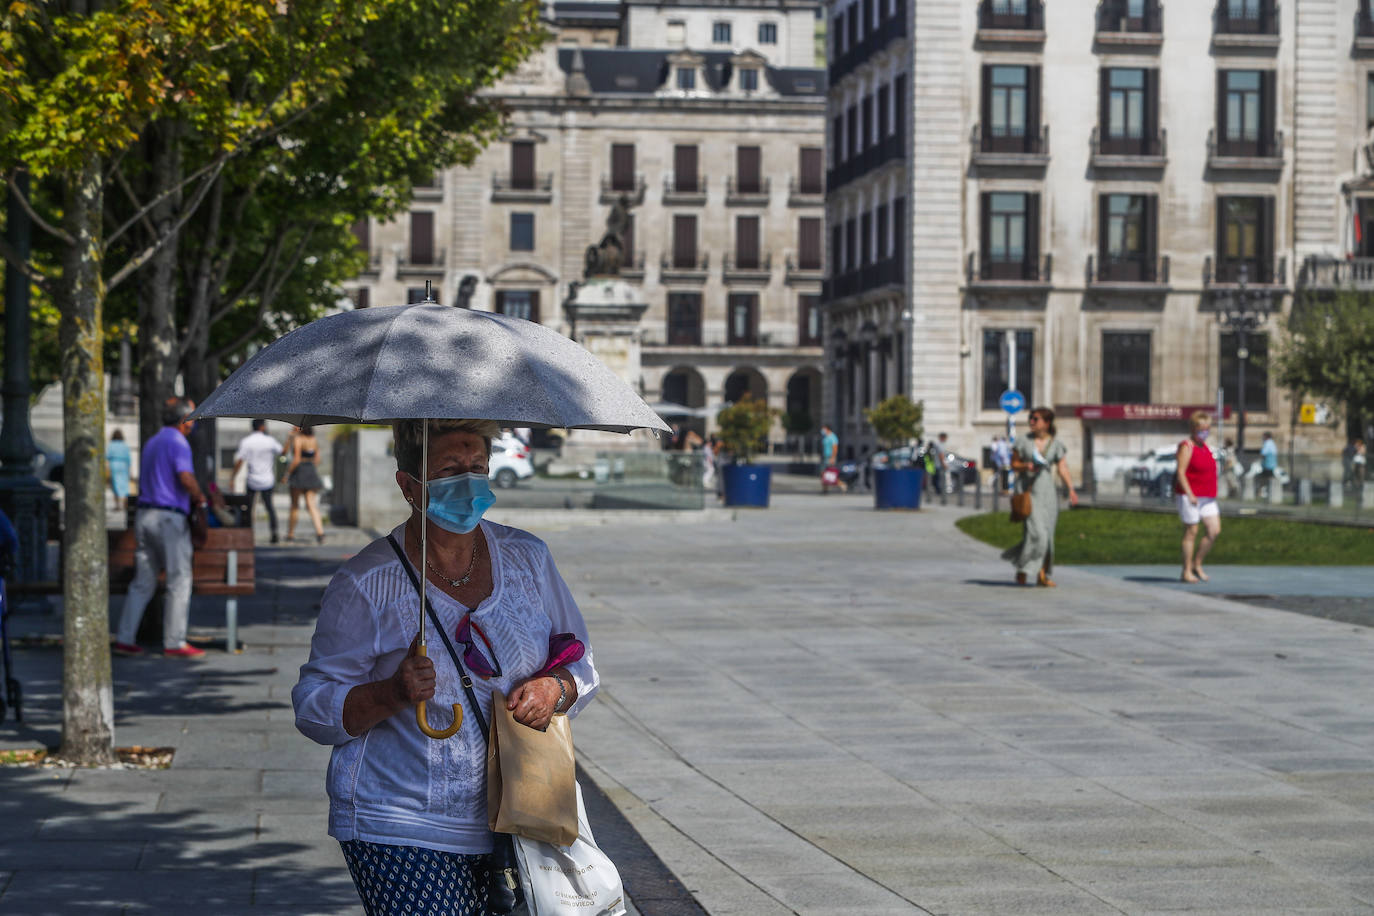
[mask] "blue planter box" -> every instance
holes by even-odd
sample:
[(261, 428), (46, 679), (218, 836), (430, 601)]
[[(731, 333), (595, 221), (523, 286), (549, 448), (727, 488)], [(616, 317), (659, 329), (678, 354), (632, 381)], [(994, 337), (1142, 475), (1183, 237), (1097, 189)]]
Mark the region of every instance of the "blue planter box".
[(724, 497), (725, 504), (729, 506), (767, 507), (769, 503), (771, 476), (771, 465), (747, 465), (735, 464), (726, 466), (722, 469)]
[(923, 468), (903, 468), (899, 469), (877, 469), (873, 472), (875, 505), (875, 509), (919, 509), (925, 473)]

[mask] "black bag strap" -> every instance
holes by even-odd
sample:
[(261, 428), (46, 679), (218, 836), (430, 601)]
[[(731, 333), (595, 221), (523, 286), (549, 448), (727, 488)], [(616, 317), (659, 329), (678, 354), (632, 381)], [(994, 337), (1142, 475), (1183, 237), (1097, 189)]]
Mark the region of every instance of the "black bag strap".
[(388, 535), (387, 539), (400, 560), (413, 585), (419, 594), (435, 630), (440, 636), (459, 673), (467, 698), (481, 730), (485, 742), (490, 740), (488, 726), (472, 688), (472, 682), (444, 627), (430, 604), (424, 601), (420, 582), (405, 552), (392, 535)]

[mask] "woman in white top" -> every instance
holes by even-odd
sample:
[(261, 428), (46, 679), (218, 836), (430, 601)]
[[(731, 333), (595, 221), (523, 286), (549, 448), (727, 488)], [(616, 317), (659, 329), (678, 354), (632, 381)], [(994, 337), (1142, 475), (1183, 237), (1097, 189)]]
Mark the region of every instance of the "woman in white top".
[[(428, 657), (416, 654), (420, 605), (417, 591), (388, 538), (380, 538), (344, 564), (325, 591), (310, 656), (292, 693), (297, 727), (306, 737), (334, 747), (326, 779), (330, 802), (329, 834), (339, 840), (368, 913), (449, 913), (479, 916), (486, 913), (487, 857), (492, 848), (486, 804), (486, 743), (442, 639), (433, 634)], [(583, 618), (543, 542), (526, 532), (479, 520), (492, 498), (486, 482), (491, 441), (498, 428), (484, 421), (430, 421), (427, 598), (470, 673), (483, 718), (490, 722), (493, 689), (503, 691), (517, 721), (542, 730), (556, 713), (575, 715), (594, 695), (599, 683)], [(420, 567), (421, 425), (405, 420), (395, 426), (396, 481), (412, 508), (411, 517), (389, 535), (403, 548), (412, 570)], [(551, 636), (571, 633), (586, 646), (582, 659), (548, 670)], [(457, 735), (434, 741), (418, 731), (413, 707), (426, 700), (429, 725), (440, 730), (450, 724), (453, 704), (466, 711)]]

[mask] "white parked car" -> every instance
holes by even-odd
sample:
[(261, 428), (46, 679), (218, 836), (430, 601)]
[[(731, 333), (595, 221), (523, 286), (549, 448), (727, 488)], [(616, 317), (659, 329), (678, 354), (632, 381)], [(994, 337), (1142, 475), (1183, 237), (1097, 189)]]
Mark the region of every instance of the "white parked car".
[(518, 481), (528, 479), (534, 476), (534, 468), (529, 457), (529, 447), (515, 436), (508, 434), (492, 441), (492, 450), (489, 462), (489, 477), (499, 489), (507, 489), (516, 486)]

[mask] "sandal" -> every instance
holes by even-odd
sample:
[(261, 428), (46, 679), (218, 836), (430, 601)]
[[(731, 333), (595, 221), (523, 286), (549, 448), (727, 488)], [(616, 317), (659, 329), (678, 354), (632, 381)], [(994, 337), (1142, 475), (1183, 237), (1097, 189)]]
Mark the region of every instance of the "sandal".
[(1027, 575), (1023, 572), (1017, 572), (1015, 579), (1017, 585), (1022, 586), (1027, 585)]
[(1043, 569), (1038, 572), (1037, 581), (1037, 585), (1041, 587), (1046, 587), (1053, 588), (1058, 586), (1051, 580)]

